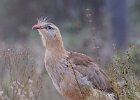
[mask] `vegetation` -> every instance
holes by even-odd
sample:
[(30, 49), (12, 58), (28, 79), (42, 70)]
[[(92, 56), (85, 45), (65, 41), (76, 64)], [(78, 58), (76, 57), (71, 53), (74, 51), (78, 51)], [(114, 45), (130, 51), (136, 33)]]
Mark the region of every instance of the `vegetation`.
[(134, 64), (136, 63), (134, 63), (135, 58), (133, 58), (133, 54), (132, 52), (134, 48), (130, 47), (132, 48), (130, 48), (124, 53), (120, 55), (115, 55), (114, 60), (112, 64), (110, 64), (109, 72), (109, 76), (111, 76), (111, 80), (113, 81), (113, 85), (115, 89), (115, 91), (120, 95), (118, 96), (122, 99), (120, 100), (139, 100), (140, 98), (140, 87), (139, 89), (140, 84), (140, 80), (136, 78), (135, 73), (134, 75), (134, 70), (133, 70), (135, 65)]
[[(3, 100), (56, 100), (52, 97), (57, 94), (57, 100), (62, 100), (57, 93), (54, 92), (54, 94), (50, 94), (49, 91), (54, 91), (54, 88), (51, 88), (52, 84), (46, 73), (38, 73), (36, 69), (37, 69), (38, 66), (34, 58), (32, 51), (29, 49), (24, 49), (17, 51), (13, 49), (10, 49), (6, 50), (0, 50), (0, 65), (1, 70), (0, 74), (0, 99)], [(132, 52), (134, 48), (130, 47), (127, 51), (127, 52), (120, 55), (121, 54), (116, 54), (112, 63), (107, 66), (109, 66), (109, 70), (107, 70), (108, 74), (112, 81), (113, 86), (116, 92), (118, 93), (121, 100), (139, 100), (140, 98), (140, 81), (135, 75), (133, 71), (134, 63), (135, 58), (133, 58), (134, 52)], [(108, 100), (106, 96), (102, 93), (98, 91), (95, 91), (97, 92), (93, 94), (93, 98), (96, 100), (102, 100), (106, 97), (106, 100)], [(47, 88), (45, 84), (49, 84), (47, 86)], [(42, 94), (45, 92), (45, 95)]]

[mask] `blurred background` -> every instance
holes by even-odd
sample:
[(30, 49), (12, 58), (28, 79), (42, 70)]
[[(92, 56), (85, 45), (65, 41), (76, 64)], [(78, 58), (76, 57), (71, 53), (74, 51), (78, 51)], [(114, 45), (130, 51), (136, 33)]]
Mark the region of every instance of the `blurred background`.
[[(134, 60), (133, 69), (135, 74), (139, 79), (140, 67), (140, 0), (11, 0), (0, 0), (0, 50), (2, 50), (2, 54), (6, 51), (8, 53), (11, 49), (13, 53), (15, 52), (23, 52), (23, 50), (27, 49), (31, 52), (35, 66), (35, 70), (38, 75), (43, 75), (43, 80), (46, 80), (41, 84), (45, 84), (41, 92), (41, 96), (39, 100), (61, 100), (61, 98), (54, 88), (49, 77), (48, 77), (47, 73), (44, 69), (44, 50), (41, 39), (37, 31), (31, 29), (33, 25), (37, 23), (37, 18), (43, 17), (47, 17), (50, 19), (49, 21), (55, 24), (60, 28), (61, 32), (64, 42), (65, 48), (70, 51), (75, 51), (84, 53), (93, 57), (98, 61), (102, 68), (107, 69), (106, 65), (112, 61), (112, 57), (117, 53), (122, 54), (126, 50), (133, 46), (135, 47), (131, 50), (132, 56)], [(4, 57), (1, 55), (0, 66), (0, 78), (2, 82), (5, 78), (6, 79), (5, 75), (7, 70), (3, 61)]]

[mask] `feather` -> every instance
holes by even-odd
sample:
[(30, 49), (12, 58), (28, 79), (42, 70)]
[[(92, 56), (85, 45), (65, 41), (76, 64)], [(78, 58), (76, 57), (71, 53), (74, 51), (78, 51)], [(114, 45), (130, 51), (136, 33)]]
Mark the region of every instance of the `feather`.
[(43, 17), (37, 18), (37, 22), (40, 23), (45, 22), (43, 23), (48, 23), (50, 21), (50, 17), (49, 19), (48, 16), (47, 17)]

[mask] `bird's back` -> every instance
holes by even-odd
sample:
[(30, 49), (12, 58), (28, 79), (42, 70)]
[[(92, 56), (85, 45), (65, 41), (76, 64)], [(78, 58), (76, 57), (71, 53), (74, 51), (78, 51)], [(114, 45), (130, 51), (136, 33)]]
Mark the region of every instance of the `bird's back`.
[(102, 91), (108, 92), (112, 92), (113, 91), (111, 85), (111, 83), (109, 79), (102, 69), (96, 64), (95, 60), (90, 57), (83, 54), (74, 52), (70, 52), (68, 57), (69, 61), (73, 66), (73, 68), (77, 73), (78, 75), (78, 73), (82, 75), (81, 77), (86, 78), (88, 82), (89, 81), (91, 83), (94, 89), (98, 89)]

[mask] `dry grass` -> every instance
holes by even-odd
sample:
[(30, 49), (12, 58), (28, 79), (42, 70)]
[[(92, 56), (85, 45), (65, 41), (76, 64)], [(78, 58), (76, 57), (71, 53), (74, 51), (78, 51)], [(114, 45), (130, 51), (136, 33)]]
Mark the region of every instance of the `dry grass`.
[(0, 83), (0, 88), (1, 93), (0, 98), (3, 100), (37, 100), (37, 99), (39, 95), (41, 87), (42, 89), (41, 80), (42, 80), (41, 78), (36, 72), (35, 68), (36, 66), (34, 61), (30, 54), (28, 49), (22, 50), (23, 51), (18, 51), (7, 49), (9, 50), (1, 50), (0, 53), (1, 73), (2, 75)]
[[(59, 99), (57, 100), (62, 100), (59, 96), (53, 87), (53, 86), (50, 79), (47, 74), (39, 73), (38, 72), (38, 67), (42, 67), (38, 65), (32, 51), (28, 49), (13, 50), (11, 49), (2, 49), (4, 50), (0, 50), (0, 90), (0, 100), (54, 100), (57, 98)], [(54, 96), (53, 94), (54, 92)]]

